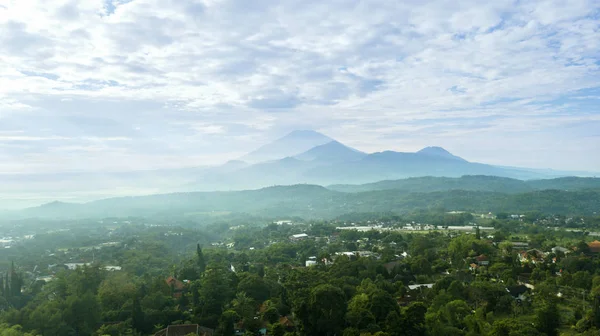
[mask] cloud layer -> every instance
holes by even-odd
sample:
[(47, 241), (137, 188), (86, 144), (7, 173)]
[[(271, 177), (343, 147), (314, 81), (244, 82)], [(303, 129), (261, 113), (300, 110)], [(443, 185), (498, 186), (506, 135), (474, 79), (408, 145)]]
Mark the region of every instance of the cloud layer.
[(440, 145), (471, 160), (490, 163), (562, 169), (600, 170), (600, 133), (600, 4), (597, 0), (543, 1), (384, 1), (268, 1), (190, 0), (168, 1), (150, 0), (30, 1), (8, 0), (0, 4), (0, 172), (144, 169), (212, 164), (233, 158), (293, 129), (314, 128), (360, 150), (415, 150), (428, 145)]

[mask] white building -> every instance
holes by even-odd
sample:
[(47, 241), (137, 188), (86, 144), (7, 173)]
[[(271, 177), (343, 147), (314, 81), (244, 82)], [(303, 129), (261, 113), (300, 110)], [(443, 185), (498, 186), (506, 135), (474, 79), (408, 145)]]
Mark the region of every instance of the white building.
[(302, 234), (297, 234), (290, 236), (290, 239), (295, 241), (307, 239), (309, 236), (305, 233), (300, 233)]

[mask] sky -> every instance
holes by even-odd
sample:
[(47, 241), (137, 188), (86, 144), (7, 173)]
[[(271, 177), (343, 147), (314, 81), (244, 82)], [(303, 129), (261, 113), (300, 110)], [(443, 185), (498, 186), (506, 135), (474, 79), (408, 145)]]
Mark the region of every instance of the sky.
[(240, 156), (295, 129), (314, 129), (362, 151), (414, 151), (426, 146), (440, 146), (470, 161), (535, 168), (600, 171), (600, 0), (504, 1), (418, 1), (292, 0), (286, 1), (166, 0), (0, 0), (0, 173), (86, 171), (122, 171), (217, 164)]

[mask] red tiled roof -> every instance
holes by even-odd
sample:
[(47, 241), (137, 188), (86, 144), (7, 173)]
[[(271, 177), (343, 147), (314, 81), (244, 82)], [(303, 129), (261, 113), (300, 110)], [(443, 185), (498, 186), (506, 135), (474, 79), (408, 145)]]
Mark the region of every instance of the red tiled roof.
[(185, 284), (174, 277), (173, 276), (169, 276), (166, 280), (166, 282), (169, 286), (173, 286), (175, 290), (182, 290), (185, 288)]
[(600, 252), (600, 241), (596, 240), (594, 241), (588, 244), (591, 252)]
[(279, 323), (282, 325), (286, 327), (294, 327), (294, 323), (287, 318), (286, 316), (282, 316), (281, 318), (280, 316)]

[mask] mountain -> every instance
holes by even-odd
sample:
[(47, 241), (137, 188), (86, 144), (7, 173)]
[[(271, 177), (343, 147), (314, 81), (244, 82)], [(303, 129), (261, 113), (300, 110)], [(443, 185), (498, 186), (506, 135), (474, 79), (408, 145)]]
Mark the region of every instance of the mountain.
[(513, 194), (545, 190), (582, 191), (592, 189), (600, 190), (600, 178), (590, 178), (572, 177), (524, 181), (516, 179), (495, 176), (469, 175), (457, 178), (439, 177), (419, 177), (396, 180), (389, 180), (357, 185), (333, 185), (326, 187), (329, 189), (342, 192), (360, 192), (384, 190), (400, 190), (408, 193), (413, 192), (418, 192), (422, 193), (455, 190), (475, 191), (498, 192), (509, 194)]
[(334, 140), (318, 132), (310, 130), (297, 130), (299, 131), (294, 131), (279, 139), (263, 146), (241, 158), (242, 161), (254, 163), (280, 159), (287, 157), (292, 157), (302, 153), (314, 147), (328, 143)]
[(332, 141), (313, 148), (301, 154), (295, 156), (295, 158), (304, 161), (312, 161), (335, 162), (346, 162), (357, 161), (365, 157), (367, 154), (344, 145), (337, 141)]
[[(513, 168), (505, 168), (468, 161), (452, 154), (441, 147), (428, 147), (414, 153), (389, 151), (367, 154), (348, 147), (336, 141), (332, 141), (316, 146), (296, 156), (249, 165), (236, 170), (228, 171), (217, 169), (214, 173), (198, 176), (197, 181), (189, 185), (186, 191), (204, 191), (254, 189), (272, 185), (309, 184), (327, 185), (338, 184), (362, 184), (385, 180), (394, 180), (425, 176), (458, 178), (465, 175), (480, 175), (519, 179), (537, 179), (547, 177), (530, 171)], [(534, 190), (523, 186), (519, 191)], [(439, 190), (449, 190), (446, 186)], [(432, 190), (438, 190), (432, 186)]]
[(359, 192), (383, 190), (400, 190), (408, 193), (413, 192), (434, 192), (454, 190), (477, 191), (499, 192), (512, 194), (533, 191), (534, 189), (525, 182), (521, 180), (495, 176), (469, 175), (457, 178), (428, 176), (426, 177), (417, 177), (395, 180), (388, 180), (358, 185), (333, 185), (326, 187), (332, 190), (344, 192)]
[(427, 147), (420, 150), (416, 153), (419, 154), (429, 156), (438, 157), (457, 160), (459, 161), (468, 162), (462, 158), (459, 157), (452, 154), (443, 148), (442, 147), (430, 146), (432, 147)]
[[(38, 205), (55, 200), (67, 202), (83, 202), (118, 196), (134, 196), (163, 193), (205, 191), (223, 191), (255, 189), (276, 185), (309, 184), (326, 185), (371, 183), (384, 180), (394, 180), (425, 176), (457, 178), (466, 175), (484, 175), (529, 180), (576, 175), (594, 176), (594, 173), (573, 173), (548, 170), (496, 166), (468, 161), (453, 154), (441, 147), (426, 147), (415, 153), (388, 151), (364, 153), (349, 147), (320, 133), (308, 130), (293, 132), (244, 156), (241, 160), (233, 160), (222, 165), (171, 169), (117, 172), (72, 172), (25, 174), (0, 174), (0, 209), (8, 210)], [(586, 183), (579, 181), (571, 182), (565, 180), (560, 190), (571, 190), (575, 183)], [(430, 190), (438, 190), (433, 185)], [(440, 190), (448, 190), (442, 186)]]
[(539, 178), (544, 176), (535, 173), (499, 168), (494, 166), (469, 162), (440, 149), (427, 150), (414, 153), (387, 151), (369, 154), (360, 160), (351, 162), (334, 163), (328, 167), (317, 167), (306, 172), (304, 176), (307, 182), (323, 184), (360, 184), (383, 180), (392, 180), (413, 177), (431, 176), (450, 177), (459, 177), (465, 175), (489, 175), (522, 179)]
[[(552, 190), (539, 190), (512, 194), (492, 191), (452, 190), (428, 192), (409, 192), (397, 189), (368, 191), (349, 193), (330, 190), (316, 185), (274, 186), (255, 190), (228, 192), (202, 192), (165, 194), (146, 196), (113, 198), (80, 204), (57, 202), (13, 213), (11, 218), (96, 218), (134, 216), (200, 216), (205, 213), (220, 212), (247, 213), (269, 217), (284, 216), (298, 216), (306, 218), (331, 218), (350, 213), (378, 213), (391, 212), (400, 214), (421, 209), (436, 209), (459, 210), (483, 213), (492, 212), (524, 212), (537, 211), (548, 214), (581, 215), (592, 215), (600, 209), (600, 190), (582, 190), (574, 191)], [(487, 179), (478, 177), (482, 182)], [(510, 184), (514, 181), (504, 181)]]

